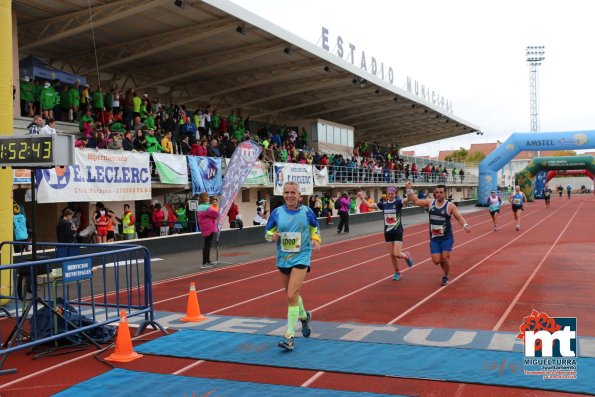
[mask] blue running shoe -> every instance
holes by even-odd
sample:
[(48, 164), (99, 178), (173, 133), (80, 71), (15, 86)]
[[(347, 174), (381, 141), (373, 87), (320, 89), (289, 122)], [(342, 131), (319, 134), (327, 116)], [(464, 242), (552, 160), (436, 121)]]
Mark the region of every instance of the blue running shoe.
[(306, 338), (310, 337), (311, 331), (311, 327), (310, 323), (312, 319), (312, 317), (311, 312), (306, 311), (307, 315), (305, 319), (301, 319), (302, 329), (302, 335)]
[(400, 272), (395, 272), (395, 273), (392, 279), (394, 281), (398, 281), (400, 278)]
[(286, 337), (281, 341), (279, 342), (278, 346), (281, 348), (286, 350), (287, 351), (293, 351), (294, 349), (294, 338), (292, 337)]
[(405, 259), (408, 266), (408, 267), (412, 267), (414, 264), (414, 262), (411, 256), (410, 252), (406, 251), (408, 252), (404, 252), (407, 256), (407, 258)]
[(443, 276), (442, 279), (441, 286), (446, 286), (448, 283), (448, 278), (447, 276)]

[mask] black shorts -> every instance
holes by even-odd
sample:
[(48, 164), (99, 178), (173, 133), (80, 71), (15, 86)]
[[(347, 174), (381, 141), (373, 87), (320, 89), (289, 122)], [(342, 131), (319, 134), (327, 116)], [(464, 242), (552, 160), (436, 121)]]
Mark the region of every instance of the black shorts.
[(107, 239), (114, 239), (115, 235), (115, 232), (113, 231), (108, 231), (107, 234)]
[(303, 265), (299, 265), (299, 264), (294, 266), (286, 268), (284, 267), (278, 267), (278, 270), (282, 273), (286, 275), (288, 275), (290, 274), (292, 269), (295, 268), (299, 269), (303, 269), (307, 268), (307, 272), (310, 272), (310, 266)]
[(496, 209), (498, 210), (490, 211), (489, 211), (492, 215), (496, 213), (500, 213), (500, 209)]
[(550, 196), (545, 196), (544, 198), (546, 202), (549, 201), (550, 201)]
[(385, 242), (389, 243), (392, 242), (403, 242), (403, 233), (388, 233), (384, 232)]
[(512, 205), (512, 210), (513, 212), (517, 212), (519, 210), (523, 210), (523, 206), (521, 205)]

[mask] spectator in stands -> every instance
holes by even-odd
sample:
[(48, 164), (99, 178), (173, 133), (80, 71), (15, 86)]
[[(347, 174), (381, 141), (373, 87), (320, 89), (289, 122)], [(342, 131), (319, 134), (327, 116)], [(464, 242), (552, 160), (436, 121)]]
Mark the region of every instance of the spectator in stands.
[(42, 134), (55, 135), (56, 133), (56, 123), (54, 119), (53, 118), (49, 118), (45, 126), (41, 128), (40, 132), (38, 133)]
[(136, 120), (136, 117), (138, 117), (140, 121), (141, 112), (142, 100), (138, 95), (136, 92), (132, 91), (132, 115)]
[(144, 125), (150, 130), (155, 130), (156, 128), (155, 118), (153, 117), (153, 113), (151, 112), (149, 112), (146, 116), (143, 122)]
[(40, 104), (44, 120), (45, 119), (53, 118), (53, 109), (57, 101), (57, 94), (54, 89), (51, 85), (49, 81), (46, 81), (43, 86), (40, 92)]
[(459, 175), (461, 183), (463, 183), (464, 182), (465, 174), (464, 170), (461, 168), (459, 172)]
[(111, 138), (109, 142), (108, 141), (107, 149), (114, 150), (123, 150), (122, 138), (120, 133), (119, 132), (115, 132), (111, 134)]
[(139, 238), (146, 238), (152, 230), (151, 216), (146, 205), (143, 205), (141, 209), (141, 214), (138, 229), (138, 234)]
[(101, 86), (99, 86), (93, 91), (92, 96), (92, 102), (93, 110), (97, 118), (99, 119), (102, 117), (102, 113), (105, 109), (104, 104), (104, 95), (101, 89)]
[(68, 89), (68, 101), (70, 108), (68, 117), (68, 121), (72, 122), (79, 119), (79, 113), (78, 115), (80, 104), (80, 82), (81, 81), (77, 80), (74, 85)]
[(88, 138), (85, 136), (80, 137), (75, 143), (75, 147), (78, 148), (83, 148), (87, 147), (88, 142)]
[(132, 135), (132, 131), (128, 130), (124, 132), (124, 137), (122, 141), (122, 149), (127, 151), (131, 151), (134, 149)]
[(163, 148), (165, 153), (172, 154), (174, 154), (173, 149), (172, 141), (171, 139), (172, 135), (172, 131), (167, 131), (165, 135), (161, 141), (161, 145)]
[(39, 115), (35, 115), (32, 122), (27, 126), (28, 132), (31, 135), (38, 135), (40, 132), (42, 125), (42, 117)]
[[(21, 208), (18, 204), (16, 207), (13, 207), (13, 237), (14, 241), (27, 242), (29, 239), (29, 226), (26, 218), (22, 212)], [(23, 252), (26, 246), (27, 245), (15, 244), (14, 247), (14, 251), (18, 253)]]
[(20, 83), (21, 112), (22, 116), (27, 117), (33, 117), (35, 112), (34, 103), (35, 105), (35, 90), (36, 92), (35, 84), (31, 80), (29, 76), (24, 76), (23, 80)]
[(188, 136), (184, 136), (181, 142), (180, 146), (180, 150), (182, 155), (189, 155), (191, 152), (192, 148), (190, 144), (189, 143), (189, 138)]
[(134, 139), (133, 142), (133, 150), (139, 152), (144, 152), (146, 148), (146, 143), (144, 131), (139, 129), (140, 130), (136, 130), (136, 134)]
[(80, 132), (84, 132), (83, 128), (85, 124), (90, 122), (93, 126), (94, 122), (94, 118), (93, 120), (91, 109), (86, 109), (85, 114), (80, 117), (79, 122), (79, 128)]
[(192, 145), (192, 149), (190, 153), (191, 155), (200, 156), (207, 156), (208, 151), (207, 148), (207, 141), (208, 140), (204, 139), (199, 142)]
[(242, 229), (243, 227), (243, 223), (241, 219), (239, 217), (239, 211), (238, 206), (234, 203), (236, 202), (232, 202), (227, 214), (229, 219), (230, 227), (231, 228), (237, 228)]
[(210, 157), (221, 157), (221, 152), (219, 148), (218, 147), (218, 143), (217, 139), (213, 138), (212, 140), (211, 138), (210, 144), (207, 149), (207, 155)]
[(135, 131), (142, 130), (145, 126), (141, 121), (141, 120), (140, 116), (135, 116), (133, 121), (133, 125), (132, 129)]
[(197, 135), (197, 127), (192, 121), (190, 117), (188, 117), (180, 129), (180, 135), (183, 136), (188, 136), (192, 140), (197, 140), (201, 138)]
[(54, 111), (55, 119), (61, 121), (73, 121), (69, 117), (69, 112), (71, 107), (70, 102), (69, 92), (69, 88), (67, 85), (63, 85), (59, 94), (59, 104), (55, 107)]

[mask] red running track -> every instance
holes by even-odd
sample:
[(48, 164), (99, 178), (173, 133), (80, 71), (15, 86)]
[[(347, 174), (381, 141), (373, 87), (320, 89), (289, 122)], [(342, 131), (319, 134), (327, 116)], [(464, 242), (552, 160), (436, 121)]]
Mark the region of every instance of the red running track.
[[(301, 291), (306, 307), (315, 313), (316, 321), (350, 322), (458, 329), (516, 331), (521, 321), (534, 308), (559, 317), (577, 317), (582, 336), (595, 336), (592, 281), (594, 277), (595, 238), (591, 230), (595, 211), (595, 198), (577, 195), (570, 200), (554, 200), (548, 210), (539, 202), (529, 204), (523, 214), (521, 231), (515, 231), (510, 207), (504, 207), (495, 233), (486, 209), (465, 215), (467, 222), (473, 226), (470, 235), (455, 226), (455, 245), (450, 284), (440, 288), (441, 271), (430, 262), (427, 225), (409, 226), (405, 233), (405, 248), (410, 251), (417, 263), (411, 268), (402, 268), (402, 279), (393, 283), (391, 267), (381, 233), (326, 245), (313, 259), (312, 268)], [(427, 396), (549, 396), (569, 394), (448, 382), (366, 376), (221, 363), (162, 357), (146, 356), (139, 360), (118, 366), (144, 371), (308, 387)], [(186, 302), (188, 282), (197, 282), (202, 313), (233, 316), (283, 318), (286, 312), (285, 296), (272, 257), (154, 284), (155, 310), (183, 312)], [(93, 358), (95, 351), (88, 351), (33, 361), (21, 354), (11, 355), (4, 368), (18, 366), (19, 374), (0, 377), (0, 396), (20, 396), (27, 390), (27, 396), (46, 396), (110, 369)], [(140, 336), (146, 339), (160, 336), (156, 331)]]

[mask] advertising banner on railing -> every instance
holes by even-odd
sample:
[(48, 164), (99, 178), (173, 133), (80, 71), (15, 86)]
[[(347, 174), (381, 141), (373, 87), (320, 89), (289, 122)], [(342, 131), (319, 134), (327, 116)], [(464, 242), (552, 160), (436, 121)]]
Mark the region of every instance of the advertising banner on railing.
[(314, 175), (314, 182), (315, 186), (327, 186), (329, 182), (328, 173), (328, 167), (324, 166), (319, 169), (315, 166), (313, 167)]
[(123, 201), (146, 200), (151, 198), (151, 179), (148, 153), (142, 153), (123, 151), (84, 149), (76, 149), (75, 154), (75, 165), (50, 169), (36, 170), (36, 187), (37, 199), (39, 203), (80, 202), (107, 201)]
[(160, 182), (164, 184), (188, 184), (188, 168), (186, 158), (186, 156), (163, 153), (152, 153), (156, 168), (159, 175)]
[(191, 171), (192, 187), (193, 194), (198, 194), (204, 192), (208, 192), (209, 196), (220, 195), (222, 188), (222, 169), (221, 158), (214, 157), (188, 156), (187, 160)]
[(246, 185), (265, 185), (269, 183), (268, 167), (268, 163), (263, 162), (259, 161), (256, 161), (253, 166), (244, 183)]
[(303, 195), (309, 195), (313, 194), (313, 176), (312, 165), (291, 163), (274, 163), (273, 167), (274, 169), (274, 195), (282, 196), (283, 192), (283, 184), (290, 181), (293, 181), (299, 184), (300, 188), (300, 193)]
[(235, 150), (229, 162), (223, 185), (220, 203), (220, 212), (218, 220), (219, 231), (221, 231), (224, 221), (231, 206), (236, 196), (240, 190), (251, 170), (255, 164), (262, 150), (261, 146), (255, 142), (250, 140), (241, 142)]

